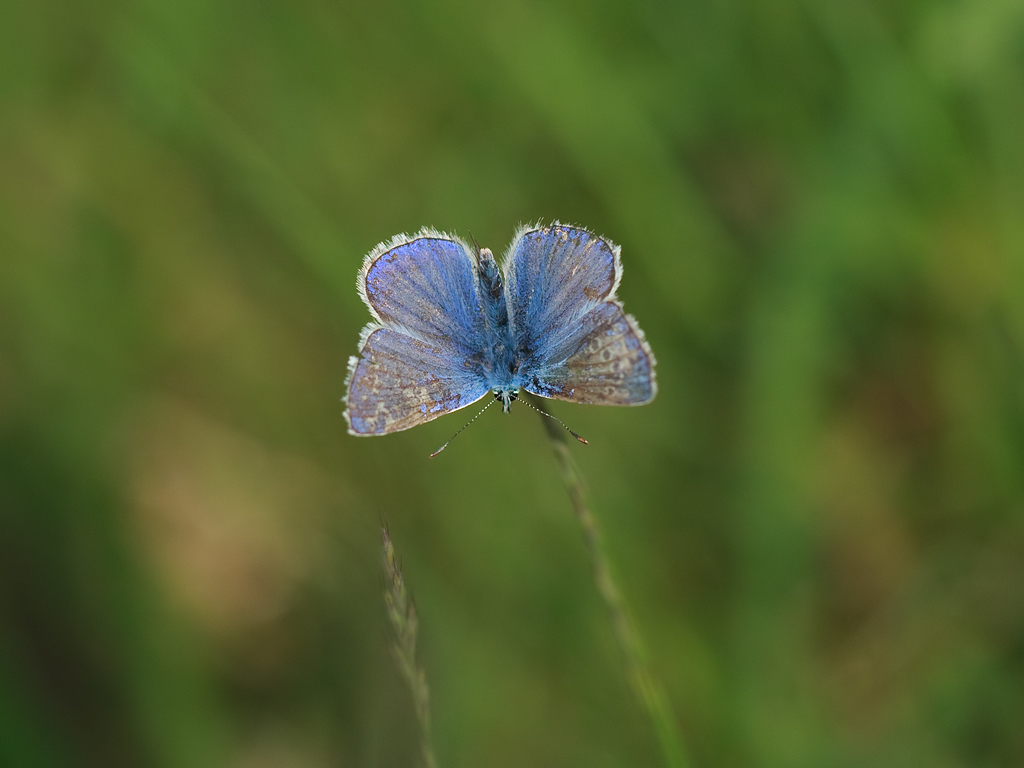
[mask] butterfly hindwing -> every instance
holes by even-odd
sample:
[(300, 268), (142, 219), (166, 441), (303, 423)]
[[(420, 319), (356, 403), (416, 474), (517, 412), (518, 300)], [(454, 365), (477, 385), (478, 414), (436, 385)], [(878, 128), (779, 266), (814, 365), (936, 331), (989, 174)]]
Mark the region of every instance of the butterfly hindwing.
[(573, 336), (580, 340), (576, 350), (561, 363), (549, 364), (528, 380), (524, 388), (535, 394), (550, 398), (590, 404), (611, 405), (637, 405), (649, 402), (655, 396), (654, 358), (637, 323), (614, 302), (605, 302), (579, 320), (579, 331)]
[(442, 348), (388, 328), (378, 328), (370, 333), (361, 347), (362, 359), (355, 357), (350, 358), (345, 414), (351, 433), (359, 435), (379, 435), (411, 428), (475, 402), (487, 393), (488, 387), (476, 373), (451, 360), (450, 353)]

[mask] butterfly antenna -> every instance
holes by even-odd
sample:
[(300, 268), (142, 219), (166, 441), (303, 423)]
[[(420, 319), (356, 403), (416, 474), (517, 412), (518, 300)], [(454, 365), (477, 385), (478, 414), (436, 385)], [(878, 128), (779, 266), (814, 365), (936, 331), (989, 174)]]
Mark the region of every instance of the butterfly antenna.
[(461, 428), (444, 444), (429, 456), (429, 458), (434, 458), (444, 450), (450, 443), (453, 440), (475, 421), (486, 410), (498, 400), (495, 399), (490, 402)]
[(546, 411), (536, 407), (529, 402), (524, 398), (516, 397), (515, 399), (531, 408), (540, 414), (553, 420), (559, 424), (576, 439), (583, 444), (589, 444), (588, 441), (567, 426), (559, 419)]

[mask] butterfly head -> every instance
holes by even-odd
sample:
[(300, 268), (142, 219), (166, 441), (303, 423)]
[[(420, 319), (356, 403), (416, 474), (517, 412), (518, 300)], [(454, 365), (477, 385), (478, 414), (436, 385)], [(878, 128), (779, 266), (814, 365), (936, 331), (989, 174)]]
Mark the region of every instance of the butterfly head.
[(512, 400), (517, 399), (519, 395), (519, 387), (501, 387), (494, 390), (496, 400), (501, 400), (502, 404), (502, 413), (505, 414), (512, 410)]
[(519, 387), (502, 387), (493, 389), (496, 400), (501, 401), (503, 414), (510, 412), (510, 406), (512, 401), (518, 399)]

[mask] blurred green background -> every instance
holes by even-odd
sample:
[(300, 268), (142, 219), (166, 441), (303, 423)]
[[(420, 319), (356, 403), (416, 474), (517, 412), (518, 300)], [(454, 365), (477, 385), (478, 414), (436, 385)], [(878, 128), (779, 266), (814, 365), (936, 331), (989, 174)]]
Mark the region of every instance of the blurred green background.
[(573, 446), (618, 574), (695, 766), (1024, 766), (1024, 5), (1018, 0), (734, 0), (711, 2), (216, 2), (14, 2), (0, 4), (0, 766), (288, 767), (416, 765), (413, 705), (393, 662), (381, 594), (379, 523), (387, 521), (420, 612), (422, 657), (432, 688), (436, 748), (441, 766), (660, 766), (651, 726), (631, 697), (580, 535), (536, 414), (491, 410), (435, 461), (426, 458), (471, 415), (469, 411), (379, 440), (348, 437), (340, 411), (347, 360), (369, 315), (354, 290), (360, 259), (378, 242), (428, 224), (503, 251), (519, 222), (558, 219), (587, 226), (623, 246), (625, 308), (637, 316), (659, 360), (659, 398), (644, 409), (552, 406), (591, 446)]

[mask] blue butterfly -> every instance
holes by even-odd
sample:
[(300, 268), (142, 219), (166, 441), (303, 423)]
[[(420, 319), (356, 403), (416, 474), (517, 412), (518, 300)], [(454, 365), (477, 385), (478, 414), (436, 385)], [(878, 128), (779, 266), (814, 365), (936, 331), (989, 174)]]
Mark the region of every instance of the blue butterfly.
[(472, 246), (455, 237), (425, 228), (413, 236), (399, 235), (377, 246), (365, 259), (356, 285), (374, 320), (361, 331), (358, 356), (349, 358), (345, 417), (351, 434), (369, 436), (405, 430), (471, 404), (492, 392), (507, 413), (521, 389), (546, 398), (601, 405), (641, 405), (656, 395), (655, 358), (634, 318), (624, 312), (615, 294), (622, 274), (619, 247), (585, 229), (557, 224), (519, 228), (500, 268), (489, 249)]

